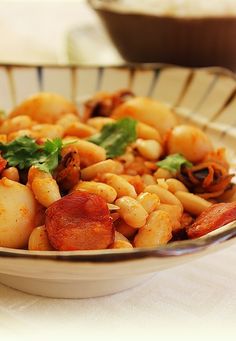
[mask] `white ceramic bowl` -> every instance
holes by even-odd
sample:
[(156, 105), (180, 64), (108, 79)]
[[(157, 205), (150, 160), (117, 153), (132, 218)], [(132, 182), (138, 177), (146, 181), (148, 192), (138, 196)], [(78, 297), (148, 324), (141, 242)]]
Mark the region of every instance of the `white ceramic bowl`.
[[(0, 97), (1, 109), (8, 110), (26, 97), (38, 91), (54, 91), (72, 99), (80, 105), (82, 101), (92, 95), (97, 91), (105, 90), (112, 91), (123, 88), (129, 88), (138, 95), (150, 96), (166, 103), (175, 110), (181, 122), (193, 122), (206, 130), (217, 146), (226, 146), (233, 168), (236, 157), (235, 151), (236, 127), (236, 99), (235, 95), (236, 85), (236, 80), (233, 74), (222, 69), (188, 69), (163, 65), (104, 67), (50, 66), (46, 67), (26, 66), (13, 66), (1, 65), (0, 70)], [(131, 287), (150, 277), (157, 272), (180, 264), (228, 246), (236, 236), (236, 224), (232, 223), (199, 239), (172, 243), (164, 247), (139, 249), (123, 251), (118, 250), (62, 252), (41, 252), (0, 248), (0, 282), (14, 288), (30, 293), (38, 295), (61, 298), (84, 298), (111, 294)]]

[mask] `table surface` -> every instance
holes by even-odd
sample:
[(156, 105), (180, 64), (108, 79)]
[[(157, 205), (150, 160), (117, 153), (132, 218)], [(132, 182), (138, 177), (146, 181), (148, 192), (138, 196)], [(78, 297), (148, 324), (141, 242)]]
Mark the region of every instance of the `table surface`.
[(225, 336), (227, 341), (236, 337), (235, 327), (236, 317), (236, 244), (223, 250), (190, 263), (158, 273), (150, 280), (132, 289), (113, 295), (104, 297), (87, 299), (51, 299), (29, 295), (0, 285), (0, 327), (1, 335), (6, 335), (14, 340), (25, 340), (28, 335), (37, 335), (41, 341), (52, 335), (56, 335), (59, 339), (64, 339), (68, 335), (77, 335), (91, 337), (100, 336), (104, 339), (122, 339), (127, 340), (134, 335), (137, 339), (149, 336), (164, 336), (168, 339), (172, 337), (183, 340), (187, 339), (196, 340), (205, 335), (218, 340)]
[[(86, 339), (125, 339), (142, 338), (164, 336), (166, 340), (171, 337), (178, 339), (199, 339), (200, 335), (205, 341), (205, 334), (215, 338), (235, 339), (236, 305), (236, 244), (222, 251), (205, 257), (199, 260), (157, 274), (150, 280), (139, 286), (127, 291), (110, 296), (92, 299), (76, 300), (61, 300), (32, 296), (0, 285), (0, 339), (5, 336), (4, 340), (18, 340), (35, 339), (46, 340), (54, 336), (58, 339), (64, 339), (69, 335), (73, 335), (77, 338), (82, 336)], [(64, 63), (68, 61), (64, 39), (69, 30), (87, 24), (100, 26), (96, 16), (85, 5), (82, 1), (54, 2), (29, 3), (23, 2), (18, 3), (0, 2), (0, 33), (1, 39), (0, 60), (5, 62)], [(115, 63), (116, 55), (112, 51)]]

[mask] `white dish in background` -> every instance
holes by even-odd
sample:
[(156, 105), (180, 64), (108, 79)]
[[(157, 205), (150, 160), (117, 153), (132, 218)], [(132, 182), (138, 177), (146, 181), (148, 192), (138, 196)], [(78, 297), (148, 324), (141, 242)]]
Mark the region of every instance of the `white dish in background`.
[[(47, 91), (56, 92), (74, 100), (79, 104), (97, 91), (113, 91), (123, 88), (128, 88), (138, 95), (150, 96), (166, 103), (175, 110), (181, 121), (192, 122), (202, 127), (211, 137), (217, 146), (225, 146), (229, 152), (229, 158), (233, 167), (236, 159), (235, 147), (236, 133), (236, 120), (235, 116), (236, 104), (236, 80), (234, 74), (222, 69), (188, 69), (163, 65), (158, 65), (110, 67), (49, 66), (45, 67), (29, 66), (13, 66), (1, 65), (0, 70), (0, 97), (1, 109), (9, 110), (26, 97), (38, 91)], [(199, 239), (173, 243), (163, 247), (144, 249), (135, 249), (127, 251), (116, 250), (61, 252), (41, 252), (0, 248), (0, 282), (14, 288), (37, 295), (62, 298), (83, 298), (111, 294), (129, 288), (152, 276), (156, 272), (181, 264), (228, 246), (236, 236), (236, 228), (232, 222), (227, 226), (219, 229), (215, 232)]]
[(212, 0), (208, 2), (204, 0), (192, 1), (194, 0), (143, 0), (138, 2), (137, 0), (110, 0), (106, 1), (100, 0), (96, 0), (99, 4), (99, 2), (103, 5), (112, 10), (118, 10), (116, 11), (143, 13), (161, 15), (166, 15), (180, 17), (194, 17), (205, 16), (228, 15), (232, 15), (232, 16), (236, 14), (236, 5), (235, 0)]

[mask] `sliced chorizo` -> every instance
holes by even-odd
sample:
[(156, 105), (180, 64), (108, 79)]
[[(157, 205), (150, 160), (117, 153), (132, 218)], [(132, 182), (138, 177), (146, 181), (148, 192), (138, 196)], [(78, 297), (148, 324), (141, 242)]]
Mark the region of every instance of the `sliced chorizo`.
[(110, 244), (114, 242), (114, 230), (106, 201), (98, 195), (86, 192), (75, 191), (52, 204), (46, 211), (46, 221), (45, 223), (50, 243), (56, 249), (61, 251), (106, 249)]
[(231, 203), (223, 203), (215, 204), (204, 210), (191, 226), (187, 229), (187, 233), (188, 237), (192, 239), (200, 237), (225, 225), (231, 222), (236, 219), (236, 202)]
[(0, 173), (4, 170), (7, 164), (7, 161), (3, 158), (0, 156)]

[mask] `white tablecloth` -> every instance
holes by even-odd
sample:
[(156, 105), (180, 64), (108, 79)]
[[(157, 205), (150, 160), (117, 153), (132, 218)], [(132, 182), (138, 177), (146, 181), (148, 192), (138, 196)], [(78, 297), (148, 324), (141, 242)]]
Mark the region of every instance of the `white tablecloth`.
[[(0, 340), (31, 340), (72, 339), (79, 340), (88, 339), (131, 340), (142, 339), (165, 340), (171, 337), (180, 340), (193, 340), (198, 339), (206, 340), (206, 335), (211, 339), (236, 339), (236, 244), (220, 252), (191, 263), (159, 273), (151, 280), (136, 288), (111, 296), (91, 299), (77, 300), (57, 300), (28, 295), (0, 285)], [(23, 2), (14, 3), (6, 2), (0, 4), (0, 37), (1, 41), (0, 60), (11, 62), (66, 62), (65, 42), (62, 38), (67, 30), (87, 22), (94, 23), (97, 18), (80, 2), (54, 2), (27, 4)]]
[(81, 338), (115, 340), (143, 339), (150, 337), (169, 339), (173, 337), (178, 340), (196, 340), (200, 337), (205, 340), (204, 334), (208, 336), (209, 340), (216, 339), (235, 340), (236, 334), (236, 244), (219, 252), (190, 263), (158, 273), (150, 280), (135, 288), (111, 296), (80, 300), (54, 299), (32, 296), (0, 285), (0, 335), (7, 335), (3, 340), (26, 340), (30, 334), (29, 340), (48, 340), (53, 336), (58, 339), (65, 339), (68, 335), (77, 336), (76, 340), (81, 340)]

